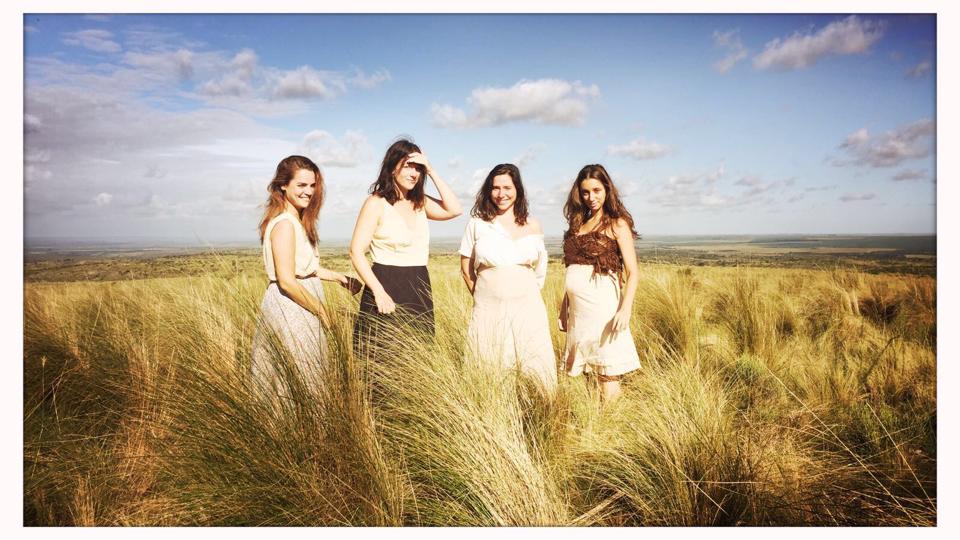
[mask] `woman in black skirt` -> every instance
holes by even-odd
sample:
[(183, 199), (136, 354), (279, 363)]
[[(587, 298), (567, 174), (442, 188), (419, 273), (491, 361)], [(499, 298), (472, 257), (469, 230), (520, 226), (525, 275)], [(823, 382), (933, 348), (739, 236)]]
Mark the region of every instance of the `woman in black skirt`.
[[(429, 240), (428, 220), (448, 220), (461, 215), (462, 209), (457, 197), (436, 172), (418, 146), (405, 139), (400, 139), (389, 147), (383, 159), (379, 175), (360, 211), (350, 244), (350, 259), (364, 284), (357, 321), (354, 330), (354, 347), (363, 356), (396, 342), (396, 336), (379, 332), (380, 323), (409, 324), (433, 335), (434, 329), (433, 301), (427, 268)], [(427, 175), (433, 180), (441, 199), (426, 196), (424, 189)], [(366, 259), (368, 249), (372, 255), (372, 266)]]

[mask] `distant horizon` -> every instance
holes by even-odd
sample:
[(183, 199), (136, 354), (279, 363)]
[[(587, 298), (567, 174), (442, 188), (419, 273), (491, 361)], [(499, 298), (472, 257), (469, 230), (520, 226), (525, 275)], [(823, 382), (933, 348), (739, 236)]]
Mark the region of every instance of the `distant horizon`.
[[(259, 238), (220, 238), (205, 240), (200, 240), (186, 236), (165, 236), (129, 235), (127, 236), (94, 237), (78, 236), (64, 236), (24, 237), (24, 244), (35, 244), (41, 242), (68, 242), (101, 243), (162, 242), (173, 242), (184, 243), (191, 241), (200, 246), (203, 242), (212, 243), (243, 244), (259, 245)], [(701, 238), (770, 237), (830, 237), (841, 236), (864, 237), (902, 237), (906, 236), (927, 237), (937, 237), (936, 233), (916, 233), (910, 232), (886, 233), (838, 232), (836, 233), (713, 233), (691, 234), (641, 234), (641, 240), (664, 238)], [(351, 238), (347, 236), (320, 238), (320, 244), (327, 242), (347, 242)], [(431, 240), (458, 240), (462, 237), (455, 235), (431, 235)], [(562, 234), (546, 234), (545, 238), (562, 238)]]

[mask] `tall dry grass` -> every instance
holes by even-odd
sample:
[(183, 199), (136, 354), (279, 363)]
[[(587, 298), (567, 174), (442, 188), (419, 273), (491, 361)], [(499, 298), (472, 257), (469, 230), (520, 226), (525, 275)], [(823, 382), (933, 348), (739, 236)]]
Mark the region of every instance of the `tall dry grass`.
[[(27, 284), (25, 292), (24, 363), (24, 521), (30, 525), (928, 525), (936, 524), (936, 288), (933, 279), (835, 271), (645, 266), (631, 323), (644, 368), (626, 378), (624, 396), (606, 405), (583, 380), (563, 378), (552, 395), (515, 372), (499, 372), (463, 361), (464, 330), (471, 303), (452, 263), (431, 266), (437, 312), (436, 338), (412, 334), (374, 361), (354, 357), (350, 343), (357, 301), (335, 286), (326, 291), (336, 316), (328, 338), (331, 356), (322, 365), (322, 385), (311, 384), (284, 353), (274, 359), (283, 391), (268, 396), (249, 377), (250, 350), (263, 283), (258, 279), (200, 277), (104, 283)], [(562, 266), (552, 265), (544, 292), (551, 321), (562, 292)], [(554, 329), (554, 344), (559, 348), (564, 337)]]

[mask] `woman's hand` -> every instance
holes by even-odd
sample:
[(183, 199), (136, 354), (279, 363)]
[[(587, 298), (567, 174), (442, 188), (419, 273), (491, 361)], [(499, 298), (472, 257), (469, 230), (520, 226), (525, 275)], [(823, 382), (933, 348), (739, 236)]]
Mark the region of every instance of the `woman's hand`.
[(406, 160), (407, 164), (408, 163), (418, 164), (423, 166), (426, 174), (429, 176), (434, 177), (433, 170), (432, 166), (427, 158), (423, 153), (419, 152), (414, 152), (409, 154)]
[(630, 315), (630, 310), (628, 309), (620, 308), (616, 313), (611, 322), (611, 327), (614, 332), (620, 332), (629, 328)]
[(351, 295), (355, 295), (362, 290), (363, 285), (361, 281), (355, 278), (349, 276), (341, 275), (341, 279), (338, 280), (341, 285), (351, 293)]
[(375, 300), (379, 314), (388, 314), (394, 312), (396, 308), (395, 303), (386, 291), (383, 291), (379, 293), (374, 293)]

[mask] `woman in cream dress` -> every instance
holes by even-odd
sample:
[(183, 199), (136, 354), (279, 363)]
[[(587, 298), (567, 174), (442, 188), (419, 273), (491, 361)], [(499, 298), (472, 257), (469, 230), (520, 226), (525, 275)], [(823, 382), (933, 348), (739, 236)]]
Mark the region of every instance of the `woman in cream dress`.
[(324, 329), (330, 326), (329, 315), (325, 307), (321, 280), (334, 281), (355, 292), (359, 290), (358, 281), (321, 267), (318, 254), (316, 224), (324, 195), (323, 178), (317, 166), (307, 157), (290, 155), (279, 163), (274, 177), (268, 186), (269, 195), (260, 227), (264, 265), (269, 282), (262, 301), (253, 343), (252, 370), (255, 383), (274, 396), (284, 394), (278, 387), (280, 379), (277, 370), (286, 357), (309, 384), (314, 385), (319, 381), (320, 364), (327, 355)]
[(474, 299), (474, 305), (467, 332), (467, 353), (476, 360), (509, 369), (517, 368), (540, 382), (545, 389), (552, 390), (557, 386), (557, 366), (545, 308), (540, 292), (544, 284), (548, 260), (541, 228), (538, 222), (528, 216), (527, 203), (519, 171), (513, 164), (500, 164), (491, 170), (479, 191), (460, 246), (461, 274)]
[[(572, 376), (588, 373), (595, 374), (602, 398), (611, 400), (621, 393), (620, 376), (641, 367), (629, 325), (634, 295), (639, 280), (634, 242), (636, 235), (632, 217), (623, 204), (609, 175), (603, 166), (595, 164), (582, 167), (572, 187), (563, 211), (570, 225), (564, 236), (565, 294), (559, 310), (560, 328), (567, 333), (563, 359), (567, 373)], [(625, 283), (621, 289), (621, 273), (625, 273)]]

